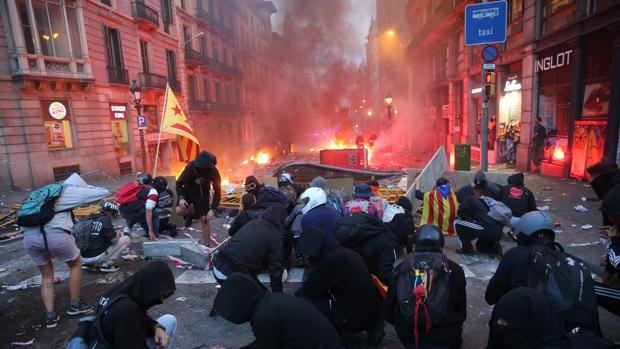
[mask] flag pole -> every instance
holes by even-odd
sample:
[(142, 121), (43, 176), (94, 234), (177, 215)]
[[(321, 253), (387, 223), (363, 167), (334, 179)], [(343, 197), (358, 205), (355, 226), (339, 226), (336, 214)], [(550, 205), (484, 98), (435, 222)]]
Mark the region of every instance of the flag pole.
[(163, 125), (163, 122), (165, 117), (167, 106), (168, 101), (167, 98), (169, 86), (167, 82), (164, 98), (164, 105), (162, 110), (162, 114), (160, 124), (158, 138), (157, 144), (153, 171), (153, 175), (151, 176), (155, 177), (156, 175), (158, 158), (160, 146), (161, 137)]

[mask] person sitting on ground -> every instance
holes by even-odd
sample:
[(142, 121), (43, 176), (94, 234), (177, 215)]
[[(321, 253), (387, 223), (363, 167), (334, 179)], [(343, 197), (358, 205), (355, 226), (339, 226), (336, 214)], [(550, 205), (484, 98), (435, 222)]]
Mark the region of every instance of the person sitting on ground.
[(454, 222), (454, 226), (461, 243), (461, 248), (457, 249), (456, 253), (467, 254), (474, 254), (472, 241), (477, 239), (476, 244), (477, 250), (482, 253), (495, 254), (502, 255), (502, 248), (500, 242), (503, 232), (503, 224), (489, 215), (490, 207), (485, 200), (495, 200), (487, 198), (470, 195), (463, 198), (458, 210), (458, 217)]
[(364, 213), (380, 218), (379, 212), (376, 206), (371, 203), (370, 199), (372, 195), (372, 191), (370, 187), (366, 184), (358, 184), (354, 186), (353, 199), (347, 202), (346, 206), (345, 215), (356, 213)]
[[(155, 212), (158, 199), (158, 193), (156, 189), (152, 187), (153, 179), (151, 175), (147, 173), (139, 173), (136, 178), (136, 183), (129, 183), (119, 190), (117, 194), (117, 200), (120, 204), (120, 212), (122, 217), (126, 220), (128, 229), (131, 230), (133, 226), (137, 223), (142, 227), (146, 235), (152, 240), (157, 240), (157, 233), (159, 230), (159, 220), (158, 216)], [(135, 188), (135, 190), (125, 198), (125, 188)]]
[(372, 194), (369, 200), (377, 209), (379, 218), (382, 218), (384, 213), (387, 208), (389, 204), (387, 200), (383, 199), (379, 194), (380, 185), (378, 181), (372, 180), (367, 183), (371, 190)]
[(176, 288), (174, 276), (169, 267), (163, 261), (155, 261), (147, 264), (141, 268), (133, 275), (126, 279), (101, 298), (98, 312), (103, 311), (100, 322), (103, 336), (113, 349), (171, 349), (177, 326), (177, 320), (175, 316), (168, 314), (162, 316), (155, 320), (146, 313), (151, 307), (161, 304), (175, 292)]
[(278, 203), (270, 205), (262, 216), (247, 223), (220, 249), (213, 259), (213, 275), (220, 285), (231, 275), (237, 271), (255, 277), (264, 270), (268, 268), (272, 292), (282, 292), (284, 264), (283, 257), (283, 246), (281, 229), (286, 213), (284, 207)]
[[(490, 305), (496, 304), (504, 294), (511, 290), (522, 286), (543, 290), (553, 304), (557, 304), (558, 308), (553, 309), (561, 316), (566, 332), (576, 327), (582, 327), (600, 334), (596, 298), (590, 272), (584, 264), (565, 254), (561, 246), (555, 242), (554, 222), (545, 212), (535, 211), (524, 214), (516, 225), (517, 242), (518, 246), (511, 249), (503, 256), (493, 276), (489, 281), (485, 294), (485, 300)], [(547, 283), (546, 279), (555, 280), (554, 285)]]
[(489, 330), (488, 349), (511, 349), (530, 348), (534, 349), (553, 348), (616, 348), (617, 346), (610, 342), (599, 337), (587, 329), (579, 328), (575, 329), (567, 335), (558, 316), (548, 298), (542, 293), (534, 289), (523, 287), (518, 287), (508, 292), (498, 301), (493, 310), (489, 324)]
[(416, 190), (415, 196), (417, 200), (423, 201), (422, 210), (422, 216), (420, 221), (420, 225), (429, 224), (437, 225), (444, 233), (450, 236), (455, 236), (454, 223), (459, 205), (456, 195), (452, 189), (451, 185), (446, 178), (441, 177), (436, 181), (436, 185), (429, 193), (424, 193), (420, 190)]
[(382, 288), (387, 286), (392, 276), (393, 267), (397, 256), (398, 245), (398, 239), (390, 229), (386, 226), (382, 220), (377, 217), (361, 212), (349, 214), (343, 217), (336, 225), (335, 231), (340, 244), (349, 248), (360, 254), (371, 274), (379, 279), (382, 285), (377, 285)]
[(511, 223), (511, 227), (517, 224), (518, 218), (529, 212), (537, 210), (534, 194), (524, 185), (524, 177), (523, 173), (516, 173), (507, 178), (508, 185), (503, 187), (500, 196), (500, 201), (510, 208), (514, 218)]
[(81, 254), (83, 263), (89, 270), (95, 270), (103, 272), (115, 272), (119, 270), (114, 264), (122, 252), (130, 245), (131, 241), (130, 237), (122, 234), (121, 232), (116, 230), (112, 224), (112, 219), (118, 216), (119, 210), (118, 206), (112, 201), (108, 200), (100, 201), (99, 208), (99, 214), (91, 223), (90, 228), (88, 245), (81, 250)]
[(485, 196), (490, 197), (496, 200), (501, 200), (501, 192), (502, 188), (497, 184), (493, 182), (487, 180), (485, 173), (481, 171), (478, 171), (475, 173), (473, 185), (467, 185), (459, 189), (456, 193), (457, 198), (460, 204), (464, 198), (471, 195), (480, 196), (484, 195)]
[[(429, 347), (434, 348), (460, 348), (462, 341), (463, 324), (467, 316), (466, 293), (466, 281), (463, 269), (456, 263), (448, 259), (442, 251), (444, 246), (444, 238), (440, 229), (433, 225), (422, 225), (414, 235), (414, 252), (407, 255), (399, 265), (395, 267), (394, 276), (389, 284), (387, 296), (383, 308), (384, 315), (387, 321), (393, 324), (401, 343), (408, 349)], [(422, 292), (429, 292), (426, 297), (420, 296), (419, 302), (424, 300), (431, 318), (432, 326), (426, 323), (422, 305), (417, 311), (417, 317), (415, 306), (417, 302), (415, 295), (417, 291), (415, 287), (419, 287)], [(441, 314), (441, 318), (432, 318), (433, 314)], [(423, 266), (430, 266), (432, 269), (425, 270)], [(416, 280), (425, 280), (420, 283), (416, 284)], [(423, 276), (418, 279), (418, 272)], [(445, 308), (445, 312), (440, 311)]]
[(303, 299), (282, 293), (269, 293), (253, 278), (241, 273), (233, 273), (224, 283), (215, 300), (215, 308), (218, 314), (227, 320), (235, 324), (250, 322), (255, 341), (243, 348), (270, 349), (276, 348), (315, 349), (328, 349), (341, 348), (340, 340), (337, 332), (328, 320), (314, 307)]
[(170, 223), (170, 219), (174, 204), (174, 193), (168, 187), (168, 183), (165, 177), (161, 176), (153, 178), (153, 187), (158, 191), (157, 211), (158, 209), (159, 227), (158, 234), (164, 234), (173, 237), (177, 237), (177, 225)]
[(362, 258), (355, 252), (345, 247), (334, 245), (320, 228), (310, 227), (303, 231), (297, 245), (297, 253), (302, 257), (307, 268), (305, 280), (300, 288), (296, 292), (296, 296), (303, 297), (311, 303), (322, 313), (326, 316), (339, 333), (355, 333), (363, 331), (368, 332), (368, 344), (377, 345), (384, 339), (383, 321), (380, 315), (381, 298), (374, 285), (370, 274)]
[[(215, 155), (203, 150), (194, 160), (187, 164), (180, 176), (178, 177), (176, 187), (178, 199), (178, 204), (176, 210), (177, 214), (185, 217), (185, 228), (190, 227), (194, 218), (200, 218), (201, 222), (203, 239), (203, 244), (209, 246), (211, 242), (211, 232), (210, 221), (215, 217), (215, 213), (221, 201), (221, 175), (216, 167), (217, 160)], [(211, 187), (214, 192), (213, 198), (210, 197)]]
[(57, 326), (60, 316), (54, 311), (54, 288), (53, 284), (54, 272), (52, 258), (69, 266), (69, 286), (70, 304), (67, 314), (71, 316), (90, 313), (94, 310), (93, 306), (80, 301), (80, 292), (82, 277), (82, 263), (79, 250), (72, 235), (74, 227), (71, 210), (80, 207), (95, 203), (108, 196), (110, 192), (104, 188), (89, 186), (78, 174), (74, 173), (62, 183), (63, 187), (60, 197), (54, 202), (54, 216), (43, 226), (21, 226), (20, 229), (23, 233), (23, 246), (32, 260), (37, 266), (41, 275), (41, 295), (46, 311), (46, 328), (53, 328)]
[(309, 188), (299, 197), (303, 200), (307, 199), (308, 201), (302, 209), (301, 228), (304, 230), (311, 226), (319, 228), (326, 233), (331, 242), (337, 245), (339, 244), (336, 234), (336, 224), (340, 219), (341, 217), (337, 210), (327, 206), (327, 197), (325, 192), (319, 188)]
[(342, 217), (345, 212), (345, 208), (343, 200), (343, 192), (329, 188), (327, 181), (322, 177), (318, 176), (320, 177), (316, 177), (310, 182), (309, 187), (313, 188), (320, 188), (326, 192), (327, 198), (327, 205), (330, 207), (336, 209)]
[(395, 214), (391, 221), (385, 223), (388, 228), (396, 235), (400, 246), (405, 248), (407, 253), (411, 253), (413, 249), (412, 243), (415, 232), (414, 219), (412, 211), (413, 207), (411, 202), (408, 198), (403, 196), (396, 201), (396, 205), (402, 208), (404, 212)]

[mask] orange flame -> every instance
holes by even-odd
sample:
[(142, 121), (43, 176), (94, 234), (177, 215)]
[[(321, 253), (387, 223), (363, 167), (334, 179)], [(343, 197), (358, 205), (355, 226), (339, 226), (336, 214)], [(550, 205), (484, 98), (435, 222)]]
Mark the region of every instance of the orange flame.
[(270, 157), (269, 153), (264, 152), (260, 151), (256, 156), (255, 158), (255, 162), (258, 164), (265, 165), (263, 164), (268, 164), (270, 160)]
[(562, 147), (556, 147), (554, 148), (553, 157), (552, 155), (553, 160), (562, 161), (566, 160), (565, 159), (565, 155), (564, 151)]
[(228, 177), (226, 177), (221, 180), (221, 185), (222, 187), (226, 187), (230, 186), (230, 181)]

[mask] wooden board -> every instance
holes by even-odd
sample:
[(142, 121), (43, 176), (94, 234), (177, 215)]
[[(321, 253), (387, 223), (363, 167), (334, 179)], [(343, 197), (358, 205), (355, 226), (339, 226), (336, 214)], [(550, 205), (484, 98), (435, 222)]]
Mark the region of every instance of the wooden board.
[(329, 188), (340, 191), (350, 194), (352, 194), (354, 186), (353, 179), (354, 178), (328, 178), (330, 179), (326, 179)]

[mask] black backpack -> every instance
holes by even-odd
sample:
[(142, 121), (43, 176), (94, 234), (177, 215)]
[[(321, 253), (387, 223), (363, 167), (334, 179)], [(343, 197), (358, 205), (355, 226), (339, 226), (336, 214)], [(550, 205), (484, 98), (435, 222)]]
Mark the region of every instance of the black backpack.
[(432, 325), (436, 324), (446, 316), (450, 297), (449, 290), (449, 277), (450, 271), (447, 257), (441, 252), (414, 252), (405, 258), (398, 271), (396, 283), (396, 295), (400, 312), (407, 323), (413, 328), (417, 347), (420, 329), (428, 333)]
[(79, 347), (73, 346), (72, 349), (114, 349), (112, 345), (107, 340), (104, 335), (102, 325), (102, 318), (107, 312), (112, 305), (122, 299), (129, 298), (127, 295), (119, 295), (112, 299), (102, 297), (99, 302), (100, 307), (96, 315), (97, 316), (91, 316), (81, 319), (78, 325), (78, 328), (72, 337), (73, 338), (79, 337), (85, 340)]
[(536, 245), (531, 247), (530, 256), (530, 266), (526, 282), (528, 286), (541, 292), (547, 296), (551, 303), (554, 311), (560, 316), (565, 330), (569, 331), (577, 327), (581, 327), (600, 331), (598, 325), (598, 309), (593, 281), (589, 270), (583, 263), (560, 251), (543, 246)]

